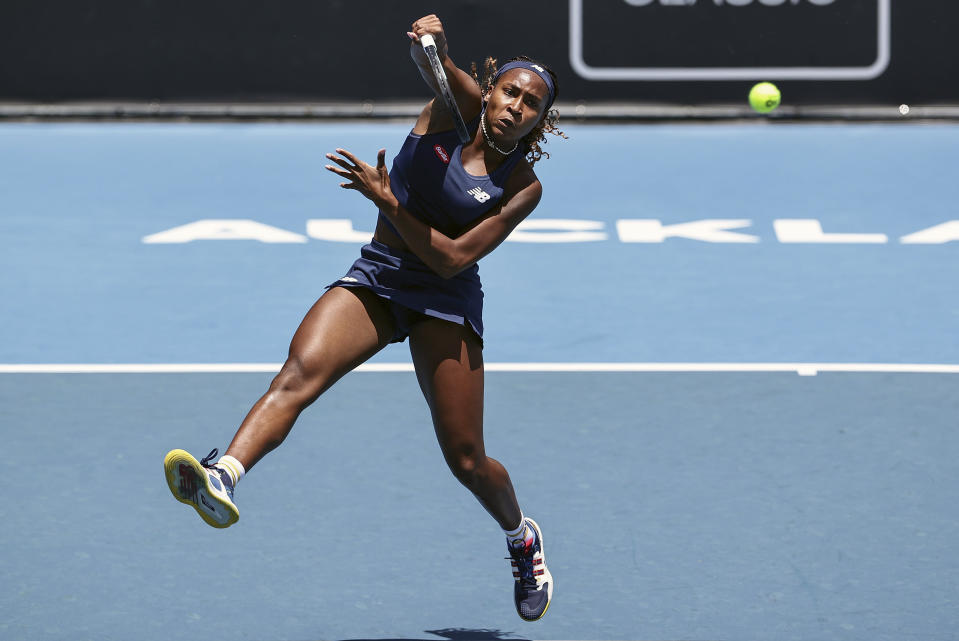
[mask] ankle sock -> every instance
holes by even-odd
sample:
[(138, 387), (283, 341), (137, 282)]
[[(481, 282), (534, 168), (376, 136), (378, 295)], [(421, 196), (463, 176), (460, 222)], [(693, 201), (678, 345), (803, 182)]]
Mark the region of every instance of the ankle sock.
[(231, 478), (233, 486), (235, 487), (239, 481), (245, 474), (244, 466), (235, 458), (226, 454), (225, 456), (221, 457), (214, 466), (226, 472)]
[(507, 538), (508, 544), (511, 548), (524, 547), (528, 547), (532, 545), (535, 539), (535, 534), (531, 527), (527, 524), (525, 517), (523, 517), (519, 526), (512, 530), (503, 530)]

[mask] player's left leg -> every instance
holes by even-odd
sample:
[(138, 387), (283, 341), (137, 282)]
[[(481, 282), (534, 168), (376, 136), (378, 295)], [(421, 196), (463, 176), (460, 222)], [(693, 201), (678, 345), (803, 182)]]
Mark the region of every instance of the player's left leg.
[(446, 461), (454, 476), (473, 493), (483, 506), (508, 534), (514, 577), (514, 601), (521, 618), (532, 621), (542, 617), (549, 605), (554, 583), (545, 562), (542, 534), (534, 520), (523, 517), (508, 472), (500, 462), (486, 455), (483, 434), (484, 374), (481, 343), (477, 336), (466, 327), (438, 319), (428, 319), (415, 324), (410, 331), (410, 348), (419, 384), (430, 408), (435, 431)]
[(334, 287), (323, 294), (306, 315), (293, 336), (286, 361), (266, 392), (254, 405), (237, 431), (225, 456), (215, 462), (217, 449), (201, 460), (182, 449), (171, 450), (164, 459), (164, 471), (170, 491), (177, 500), (194, 508), (205, 522), (217, 528), (229, 527), (239, 519), (239, 511), (233, 500), (234, 487), (241, 476), (268, 453), (280, 445), (290, 432), (299, 415), (327, 389), (348, 372), (380, 350), (389, 342), (395, 330), (395, 322), (386, 304), (373, 292), (360, 288)]

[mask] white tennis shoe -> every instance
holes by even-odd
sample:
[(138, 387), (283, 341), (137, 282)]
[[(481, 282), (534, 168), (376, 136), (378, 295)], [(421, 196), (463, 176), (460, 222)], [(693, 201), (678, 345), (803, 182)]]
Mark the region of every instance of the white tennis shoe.
[(553, 590), (553, 579), (546, 565), (542, 533), (537, 523), (529, 517), (524, 519), (535, 535), (535, 539), (530, 546), (508, 546), (514, 579), (514, 601), (518, 615), (526, 621), (535, 621), (543, 617), (550, 604)]

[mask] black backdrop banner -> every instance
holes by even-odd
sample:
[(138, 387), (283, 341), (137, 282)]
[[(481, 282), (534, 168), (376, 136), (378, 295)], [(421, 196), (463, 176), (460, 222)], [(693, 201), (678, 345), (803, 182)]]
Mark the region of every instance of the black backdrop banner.
[(503, 59), (523, 53), (548, 63), (560, 77), (561, 103), (631, 102), (702, 105), (740, 103), (751, 84), (764, 79), (778, 83), (792, 105), (833, 105), (958, 104), (959, 95), (959, 3), (936, 0), (529, 0), (364, 1), (327, 0), (2, 0), (0, 8), (0, 102), (102, 101), (295, 102), (423, 100), (429, 95), (408, 57), (407, 28), (415, 18), (435, 12), (444, 20), (453, 59), (463, 68), (490, 55)]

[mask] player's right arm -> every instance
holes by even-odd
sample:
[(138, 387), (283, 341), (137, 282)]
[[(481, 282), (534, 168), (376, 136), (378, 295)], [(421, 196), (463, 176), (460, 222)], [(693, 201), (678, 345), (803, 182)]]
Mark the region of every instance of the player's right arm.
[[(448, 54), (448, 47), (442, 23), (436, 15), (431, 14), (415, 21), (412, 25), (409, 34), (411, 38), (411, 55), (427, 85), (436, 93), (438, 89), (429, 61), (419, 40), (420, 36), (428, 34), (432, 35), (436, 41), (438, 57), (443, 65), (450, 87), (464, 120), (468, 123), (479, 114), (481, 107), (481, 91), (470, 74), (456, 66)], [(429, 102), (421, 113), (412, 132), (420, 135), (453, 128), (453, 121), (444, 105), (434, 99)]]

